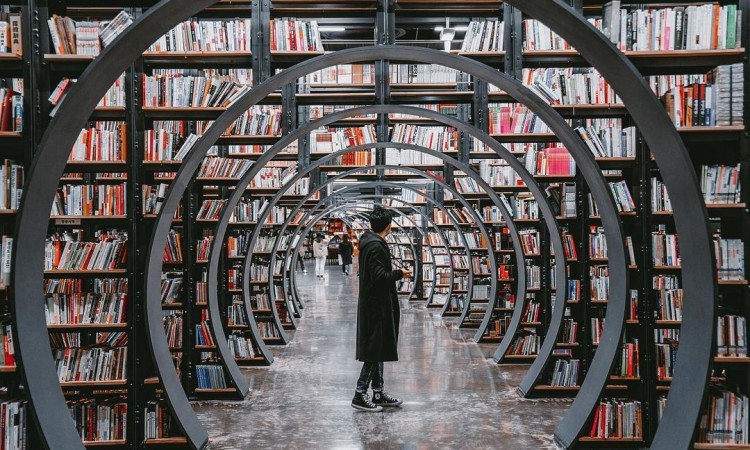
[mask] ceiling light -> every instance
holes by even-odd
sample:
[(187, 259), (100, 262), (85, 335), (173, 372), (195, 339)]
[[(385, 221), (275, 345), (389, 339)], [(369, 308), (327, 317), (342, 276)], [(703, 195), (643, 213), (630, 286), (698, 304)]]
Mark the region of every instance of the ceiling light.
[[(468, 30), (468, 26), (462, 25), (463, 26), (459, 26), (451, 27), (451, 28), (456, 31), (466, 31)], [(436, 26), (434, 29), (434, 31), (438, 32), (442, 32), (443, 31), (445, 27), (443, 26)]]
[(346, 27), (342, 26), (318, 26), (319, 31), (324, 32), (341, 32), (346, 31)]

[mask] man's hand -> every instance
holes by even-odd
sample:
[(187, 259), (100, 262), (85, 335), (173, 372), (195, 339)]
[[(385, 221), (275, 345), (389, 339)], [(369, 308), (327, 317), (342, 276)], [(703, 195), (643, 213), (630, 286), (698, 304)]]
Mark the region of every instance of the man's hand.
[(412, 272), (410, 271), (403, 270), (403, 278), (412, 278)]

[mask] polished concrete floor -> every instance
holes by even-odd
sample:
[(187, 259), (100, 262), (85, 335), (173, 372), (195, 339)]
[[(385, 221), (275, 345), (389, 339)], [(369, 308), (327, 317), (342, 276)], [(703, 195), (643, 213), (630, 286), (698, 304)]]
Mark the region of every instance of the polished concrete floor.
[(200, 420), (207, 427), (213, 449), (288, 448), (354, 449), (358, 448), (389, 449), (528, 449), (551, 448), (554, 426), (569, 405), (567, 401), (523, 400), (514, 392), (525, 370), (521, 367), (498, 366), (487, 358), (495, 347), (473, 343), (468, 333), (457, 329), (451, 321), (441, 319), (437, 311), (404, 304), (399, 347), (400, 362), (385, 364), (386, 391), (405, 400), (403, 408), (391, 408), (382, 413), (366, 413), (353, 410), (350, 403), (361, 364), (354, 360), (357, 276), (344, 277), (337, 267), (330, 267), (326, 280), (318, 281), (312, 273), (299, 274), (300, 291), (305, 302), (302, 319), (291, 343), (274, 349), (276, 362), (268, 368), (244, 369), (251, 387), (251, 394), (243, 402), (201, 402), (195, 404)]

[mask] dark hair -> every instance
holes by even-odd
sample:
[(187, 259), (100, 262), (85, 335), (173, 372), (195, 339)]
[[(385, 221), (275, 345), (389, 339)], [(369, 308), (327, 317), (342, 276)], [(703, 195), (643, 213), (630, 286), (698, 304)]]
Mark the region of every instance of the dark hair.
[(372, 231), (376, 233), (379, 233), (386, 229), (391, 223), (392, 219), (392, 213), (388, 210), (376, 205), (369, 217), (369, 220)]
[(349, 240), (349, 236), (346, 234), (345, 233), (342, 237), (342, 241), (344, 242), (348, 242)]

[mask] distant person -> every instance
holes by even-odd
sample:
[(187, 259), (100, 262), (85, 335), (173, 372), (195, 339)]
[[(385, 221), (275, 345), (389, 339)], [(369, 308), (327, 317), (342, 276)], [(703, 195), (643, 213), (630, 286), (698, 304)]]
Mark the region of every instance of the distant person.
[(324, 277), (326, 260), (328, 255), (328, 243), (323, 239), (323, 235), (320, 233), (318, 233), (313, 244), (313, 254), (315, 258), (315, 274), (318, 279), (323, 279)]
[(303, 273), (307, 273), (307, 271), (304, 263), (304, 259), (300, 252), (297, 255), (297, 262), (300, 269)]
[(350, 275), (350, 270), (352, 263), (352, 257), (354, 249), (348, 235), (344, 234), (342, 238), (342, 242), (338, 245), (338, 251), (342, 261), (342, 270), (346, 275)]
[[(412, 274), (407, 271), (393, 270), (390, 253), (385, 238), (391, 231), (392, 213), (376, 205), (369, 218), (371, 228), (360, 237), (358, 258), (360, 287), (358, 304), (357, 325), (356, 359), (363, 362), (354, 397), (351, 404), (355, 409), (372, 412), (382, 411), (383, 407), (396, 407), (401, 405), (402, 401), (392, 397), (385, 392), (383, 375), (384, 361), (398, 361), (397, 347), (400, 317), (400, 307), (395, 283), (403, 278), (410, 278)], [(367, 392), (370, 384), (374, 393), (371, 400)]]

